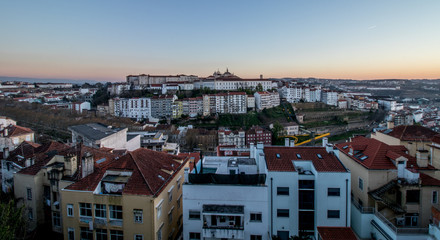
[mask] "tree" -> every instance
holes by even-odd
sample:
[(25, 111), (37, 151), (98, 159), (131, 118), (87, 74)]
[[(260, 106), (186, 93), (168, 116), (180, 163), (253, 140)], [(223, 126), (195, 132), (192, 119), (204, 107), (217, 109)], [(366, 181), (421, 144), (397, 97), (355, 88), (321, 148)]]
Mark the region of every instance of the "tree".
[(278, 122), (275, 122), (272, 129), (274, 141), (275, 140), (280, 136), (283, 135), (284, 131), (284, 127), (277, 121)]
[(256, 88), (256, 91), (259, 92), (263, 91), (263, 87), (262, 87), (261, 83), (259, 83)]
[(3, 240), (24, 239), (26, 231), (26, 222), (23, 217), (24, 205), (22, 207), (16, 208), (15, 203), (12, 199), (7, 203), (0, 203), (0, 239)]

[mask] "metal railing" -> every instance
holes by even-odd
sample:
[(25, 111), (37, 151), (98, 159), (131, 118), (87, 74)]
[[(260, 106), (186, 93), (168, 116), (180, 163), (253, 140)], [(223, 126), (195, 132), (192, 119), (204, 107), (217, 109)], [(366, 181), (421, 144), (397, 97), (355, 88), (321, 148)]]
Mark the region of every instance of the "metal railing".
[(396, 226), (392, 223), (384, 216), (379, 212), (375, 211), (375, 216), (385, 224), (396, 234), (426, 234), (429, 232), (429, 228), (425, 228), (407, 227), (398, 227)]
[(369, 214), (373, 214), (375, 212), (375, 208), (373, 207), (364, 207), (360, 206), (358, 202), (352, 200), (352, 204), (362, 213)]

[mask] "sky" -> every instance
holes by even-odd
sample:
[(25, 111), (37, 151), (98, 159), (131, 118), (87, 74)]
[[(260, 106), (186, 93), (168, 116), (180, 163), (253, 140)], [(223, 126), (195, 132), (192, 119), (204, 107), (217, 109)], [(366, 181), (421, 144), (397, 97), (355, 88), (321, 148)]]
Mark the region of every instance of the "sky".
[(193, 74), (205, 78), (217, 70), (223, 71), (227, 68), (238, 76), (244, 78), (258, 78), (262, 73), (265, 78), (298, 77), (369, 79), (398, 78), (421, 79), (440, 78), (440, 0), (373, 0), (369, 1), (313, 0), (266, 1), (226, 0), (127, 1), (113, 0), (100, 1), (78, 0), (72, 1), (0, 1), (0, 76), (83, 79), (106, 81), (125, 81), (126, 75), (144, 74), (159, 75)]

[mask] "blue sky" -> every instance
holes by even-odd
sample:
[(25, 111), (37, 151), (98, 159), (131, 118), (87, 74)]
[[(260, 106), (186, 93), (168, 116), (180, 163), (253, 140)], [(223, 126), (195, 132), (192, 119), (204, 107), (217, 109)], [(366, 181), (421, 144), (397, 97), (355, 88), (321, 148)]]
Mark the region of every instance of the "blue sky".
[(227, 67), (240, 77), (258, 77), (261, 73), (266, 77), (309, 77), (366, 79), (377, 78), (440, 78), (440, 1), (392, 1), (308, 1), (304, 0), (276, 1), (113, 1), (79, 1), (1, 1), (0, 9), (0, 75), (7, 76), (87, 79), (109, 81), (124, 81), (126, 75), (143, 73), (150, 74), (194, 74), (205, 77), (218, 69), (223, 70)]

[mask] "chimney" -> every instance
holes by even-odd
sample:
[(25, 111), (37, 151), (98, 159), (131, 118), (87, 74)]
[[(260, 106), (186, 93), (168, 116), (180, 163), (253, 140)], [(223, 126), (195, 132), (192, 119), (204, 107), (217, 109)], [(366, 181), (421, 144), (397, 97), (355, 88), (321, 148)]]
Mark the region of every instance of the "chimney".
[(94, 161), (93, 156), (91, 153), (87, 152), (85, 152), (81, 160), (81, 178), (83, 178), (89, 175), (94, 172)]
[(290, 140), (290, 147), (294, 147), (295, 145), (295, 141), (294, 140)]
[(289, 138), (285, 138), (285, 146), (288, 147), (289, 147)]
[(6, 146), (3, 150), (3, 159), (7, 159), (9, 156), (9, 148), (7, 147)]
[(326, 147), (328, 143), (328, 138), (326, 137), (325, 136), (322, 140), (322, 147)]
[(429, 151), (427, 150), (417, 150), (416, 154), (417, 164), (420, 167), (427, 167), (428, 165), (428, 159)]
[(189, 169), (187, 166), (184, 170), (184, 183), (188, 183), (189, 181)]

